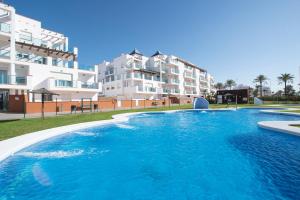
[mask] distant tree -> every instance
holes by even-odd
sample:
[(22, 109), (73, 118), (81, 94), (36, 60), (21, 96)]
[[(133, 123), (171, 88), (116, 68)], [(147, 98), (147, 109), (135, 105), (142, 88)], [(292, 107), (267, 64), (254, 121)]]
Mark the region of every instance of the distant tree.
[(254, 90), (253, 88), (253, 96), (258, 96), (258, 93), (259, 85), (257, 85), (256, 85)]
[(263, 95), (263, 84), (267, 79), (267, 77), (263, 75), (258, 75), (254, 80), (254, 82), (259, 84), (260, 94), (261, 98)]
[(236, 82), (234, 80), (230, 79), (225, 82), (225, 87), (230, 88), (228, 89), (232, 90), (232, 87), (235, 86), (236, 86)]
[(278, 96), (282, 96), (283, 95), (283, 91), (281, 90), (279, 90), (273, 95)]
[(284, 83), (284, 94), (286, 97), (287, 93), (287, 84), (289, 83), (293, 83), (294, 76), (290, 74), (286, 73), (283, 73), (285, 74), (281, 74), (278, 78), (279, 82), (279, 84)]
[(286, 94), (289, 96), (293, 96), (297, 93), (296, 92), (293, 87), (292, 85), (287, 85), (286, 88)]
[(219, 82), (215, 84), (215, 88), (218, 90), (220, 90), (224, 88), (224, 87), (223, 83)]

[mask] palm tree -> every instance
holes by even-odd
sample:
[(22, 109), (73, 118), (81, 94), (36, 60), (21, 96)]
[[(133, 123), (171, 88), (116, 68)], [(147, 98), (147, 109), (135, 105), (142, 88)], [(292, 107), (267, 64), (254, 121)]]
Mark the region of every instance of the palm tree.
[(261, 98), (263, 95), (263, 84), (267, 79), (267, 77), (263, 75), (258, 75), (254, 80), (255, 83), (259, 83), (260, 93)]
[(287, 94), (287, 83), (293, 83), (294, 76), (290, 74), (286, 73), (283, 74), (282, 74), (278, 77), (279, 83), (279, 84), (284, 83), (284, 93), (286, 97)]
[(219, 82), (215, 84), (215, 88), (219, 90), (223, 89), (224, 87), (223, 83)]
[(235, 87), (236, 83), (234, 80), (230, 79), (225, 82), (225, 86), (229, 88), (231, 90), (234, 85)]

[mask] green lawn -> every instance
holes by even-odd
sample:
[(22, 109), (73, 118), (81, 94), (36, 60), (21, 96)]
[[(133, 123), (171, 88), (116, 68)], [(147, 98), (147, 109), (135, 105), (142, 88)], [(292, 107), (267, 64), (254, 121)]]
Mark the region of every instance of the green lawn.
[(296, 113), (300, 113), (300, 110), (284, 110), (280, 112), (287, 112)]
[[(192, 105), (182, 105), (180, 106), (172, 106), (169, 108), (168, 106), (164, 107), (153, 108), (139, 109), (127, 110), (123, 110), (104, 112), (93, 113), (77, 114), (68, 115), (52, 117), (48, 117), (43, 120), (39, 118), (29, 119), (24, 119), (13, 121), (0, 122), (0, 140), (4, 140), (13, 137), (24, 134), (37, 131), (56, 127), (73, 124), (92, 121), (112, 119), (112, 115), (123, 113), (133, 112), (154, 111), (159, 111), (181, 109), (188, 109), (192, 108)], [(226, 108), (228, 105), (210, 105), (210, 108)], [(241, 107), (249, 107), (254, 105), (252, 104), (245, 104), (237, 106)], [(230, 105), (230, 107), (235, 107), (235, 105)]]

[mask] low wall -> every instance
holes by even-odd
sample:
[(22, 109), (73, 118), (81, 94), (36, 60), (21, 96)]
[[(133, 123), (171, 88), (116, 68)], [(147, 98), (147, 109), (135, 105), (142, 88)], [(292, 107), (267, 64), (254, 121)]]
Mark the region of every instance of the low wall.
[[(122, 100), (108, 99), (104, 99), (106, 100), (91, 101), (92, 110), (99, 110), (97, 111), (106, 110), (122, 109), (135, 108), (141, 108), (145, 107), (162, 106), (169, 105), (169, 101), (167, 100)], [(71, 107), (75, 107), (76, 105), (77, 111), (81, 111), (81, 101), (60, 101), (58, 102), (45, 102), (44, 105), (44, 111), (47, 112), (71, 112)], [(41, 112), (42, 108), (42, 103), (40, 102), (27, 102), (26, 101), (25, 106), (26, 113), (37, 113)], [(84, 101), (84, 106), (85, 104), (87, 110), (91, 102), (88, 101)]]

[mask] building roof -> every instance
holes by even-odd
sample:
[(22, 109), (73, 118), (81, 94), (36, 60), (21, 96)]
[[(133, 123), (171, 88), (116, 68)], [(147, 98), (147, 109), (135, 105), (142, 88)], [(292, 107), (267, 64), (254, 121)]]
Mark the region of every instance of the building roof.
[(177, 60), (187, 65), (198, 69), (204, 72), (206, 72), (208, 71), (204, 69), (199, 67), (200, 66), (198, 66), (187, 61), (177, 57)]
[(141, 55), (142, 56), (143, 55), (140, 51), (135, 48), (130, 54), (131, 55), (138, 54), (136, 55)]
[(158, 50), (150, 57), (154, 57), (159, 55), (163, 55), (162, 52), (161, 52)]

